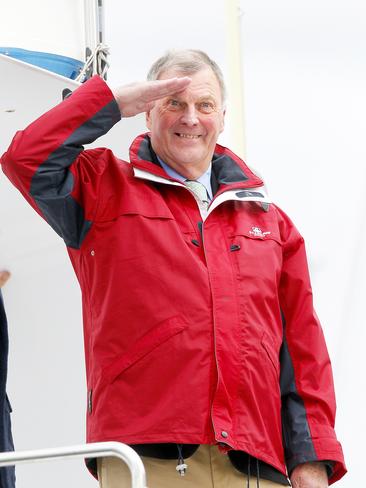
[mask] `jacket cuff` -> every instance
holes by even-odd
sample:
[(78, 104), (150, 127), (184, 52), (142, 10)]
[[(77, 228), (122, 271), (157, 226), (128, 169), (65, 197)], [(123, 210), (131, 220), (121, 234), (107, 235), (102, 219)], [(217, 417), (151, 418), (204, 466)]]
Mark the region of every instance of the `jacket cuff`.
[[(315, 440), (314, 442), (315, 451), (316, 455), (309, 455), (309, 453), (298, 453), (286, 459), (287, 470), (290, 476), (297, 465), (309, 462), (323, 462), (327, 469), (329, 484), (331, 484), (342, 478), (347, 471), (345, 464), (341, 447), (337, 441), (335, 441), (334, 449), (329, 449), (329, 446), (321, 448)], [(325, 443), (326, 445), (326, 439), (322, 439), (320, 444)]]
[[(327, 461), (329, 460), (322, 461), (315, 460), (311, 461), (306, 461), (306, 463), (311, 462), (316, 462), (316, 463), (324, 465), (326, 469), (328, 478), (329, 479), (333, 476), (334, 470), (334, 464), (336, 464), (332, 461)], [(293, 470), (300, 464), (305, 464), (303, 463), (298, 463), (291, 468), (291, 470), (289, 466), (288, 467), (289, 478), (291, 475)]]

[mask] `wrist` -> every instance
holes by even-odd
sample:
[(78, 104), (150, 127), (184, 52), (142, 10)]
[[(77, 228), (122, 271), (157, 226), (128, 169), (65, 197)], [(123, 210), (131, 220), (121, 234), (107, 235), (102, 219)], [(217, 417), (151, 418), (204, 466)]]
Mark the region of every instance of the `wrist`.
[(327, 470), (325, 464), (321, 461), (314, 461), (300, 464), (294, 468), (291, 474), (290, 478), (293, 488), (324, 488), (328, 487), (328, 479)]

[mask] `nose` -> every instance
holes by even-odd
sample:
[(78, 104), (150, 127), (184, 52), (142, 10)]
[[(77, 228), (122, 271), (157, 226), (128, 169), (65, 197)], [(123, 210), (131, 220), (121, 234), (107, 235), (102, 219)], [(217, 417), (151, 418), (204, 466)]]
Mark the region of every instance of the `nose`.
[(194, 126), (198, 124), (198, 120), (196, 108), (194, 105), (187, 105), (184, 110), (181, 117), (181, 122), (186, 125), (189, 126)]

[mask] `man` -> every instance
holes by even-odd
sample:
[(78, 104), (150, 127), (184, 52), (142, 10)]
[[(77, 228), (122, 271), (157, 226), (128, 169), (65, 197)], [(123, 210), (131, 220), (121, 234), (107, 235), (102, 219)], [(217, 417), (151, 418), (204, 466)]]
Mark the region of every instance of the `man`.
[[(82, 289), (88, 394), (87, 433), (88, 442), (114, 440), (131, 444), (143, 457), (150, 487), (243, 487), (245, 483), (273, 488), (288, 484), (287, 474), (296, 488), (323, 488), (346, 473), (342, 453), (334, 432), (335, 405), (331, 369), (321, 329), (314, 311), (303, 240), (287, 216), (266, 197), (261, 180), (232, 152), (216, 143), (225, 123), (225, 88), (220, 68), (202, 51), (170, 52), (153, 64), (146, 82), (110, 89), (99, 77), (92, 78), (62, 103), (16, 135), (2, 162), (3, 170), (41, 216), (63, 237)], [(149, 133), (136, 138), (130, 149), (131, 165), (117, 159), (110, 150), (104, 148), (84, 150), (82, 145), (102, 135), (123, 117), (130, 117), (145, 111)], [(115, 488), (129, 478), (123, 467), (106, 458), (97, 467), (102, 488)]]
[[(10, 402), (6, 393), (6, 388), (8, 365), (8, 351), (9, 347), (7, 319), (5, 311), (1, 289), (11, 277), (10, 272), (6, 270), (0, 270), (0, 452), (15, 450), (14, 449), (11, 427), (11, 420), (10, 416), (11, 410)], [(0, 468), (0, 488), (15, 488), (15, 470), (14, 466), (10, 466)]]

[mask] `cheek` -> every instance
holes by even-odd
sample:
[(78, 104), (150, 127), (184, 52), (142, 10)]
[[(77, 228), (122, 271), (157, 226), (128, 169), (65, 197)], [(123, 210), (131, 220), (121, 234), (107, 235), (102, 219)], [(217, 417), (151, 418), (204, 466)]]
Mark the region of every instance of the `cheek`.
[(218, 135), (220, 134), (222, 130), (222, 126), (221, 121), (213, 121), (211, 124), (207, 125), (206, 126), (207, 133), (209, 134), (211, 138), (217, 139)]
[(222, 132), (223, 128), (223, 118), (219, 113), (214, 116), (201, 121), (205, 129), (207, 134), (211, 137), (218, 137), (218, 135)]
[[(166, 131), (173, 127), (176, 122), (176, 117), (172, 114), (168, 112), (162, 112), (164, 113), (158, 115), (155, 120), (155, 125), (159, 130), (160, 131)], [(164, 132), (159, 135), (164, 136)]]

